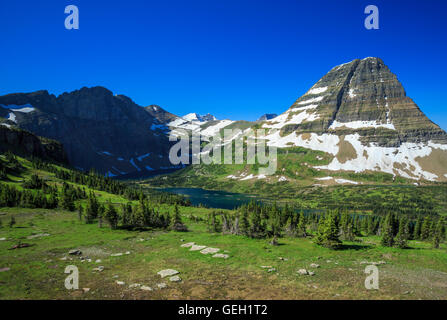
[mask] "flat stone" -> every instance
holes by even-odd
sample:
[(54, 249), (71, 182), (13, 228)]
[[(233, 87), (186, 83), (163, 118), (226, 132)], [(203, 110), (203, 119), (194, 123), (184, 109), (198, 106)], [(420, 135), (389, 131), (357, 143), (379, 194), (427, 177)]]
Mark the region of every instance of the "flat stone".
[(272, 268), (268, 269), (268, 272), (274, 272), (277, 270), (275, 268)]
[(200, 253), (205, 254), (210, 254), (208, 253), (214, 254), (218, 252), (219, 251), (221, 250), (217, 248), (213, 248), (209, 247), (207, 248), (206, 248), (200, 251)]
[(157, 284), (157, 286), (160, 290), (161, 289), (167, 288), (167, 287), (166, 283), (161, 283)]
[(86, 293), (90, 291), (90, 288), (83, 288), (84, 293)]
[(121, 256), (124, 254), (122, 253), (114, 253), (116, 254), (111, 254), (111, 257), (116, 257)]
[(309, 270), (308, 275), (313, 276), (315, 275), (315, 272), (310, 271)]
[(5, 272), (10, 270), (10, 268), (6, 267), (4, 268), (0, 268), (0, 272)]
[(141, 284), (136, 283), (134, 284), (129, 285), (129, 288), (137, 288), (141, 287)]
[(0, 238), (0, 241), (5, 241), (7, 239), (5, 238)]
[(181, 247), (186, 248), (191, 247), (196, 244), (194, 243), (196, 242), (187, 242), (189, 243), (182, 244)]
[(102, 271), (104, 270), (104, 266), (98, 266), (98, 267), (93, 269), (93, 271), (103, 272)]
[(197, 245), (193, 245), (192, 247), (191, 245), (190, 251), (199, 251), (206, 248), (206, 246)]
[(319, 268), (320, 266), (320, 265), (313, 263), (309, 265), (311, 266), (309, 267), (315, 268)]
[(116, 284), (121, 285), (125, 285), (125, 282), (121, 281), (116, 281)]
[(144, 291), (152, 291), (154, 290), (150, 287), (146, 286), (141, 286), (140, 289)]
[(305, 269), (299, 269), (298, 272), (300, 275), (307, 275), (308, 273), (309, 272)]
[(97, 263), (101, 263), (103, 261), (100, 259), (98, 259), (94, 262)]
[(65, 261), (67, 260), (67, 257), (64, 257), (60, 258), (60, 260)]
[(40, 234), (32, 235), (27, 237), (27, 239), (33, 239), (37, 238), (50, 236), (50, 234), (46, 233), (42, 233)]
[(273, 267), (271, 266), (261, 266), (261, 268), (269, 269)]
[(228, 254), (224, 254), (219, 253), (215, 254), (211, 257), (215, 258), (219, 258), (228, 259), (229, 257), (229, 255)]
[(82, 254), (81, 250), (77, 249), (73, 249), (69, 251), (68, 254), (73, 255), (80, 255)]
[(179, 282), (183, 280), (177, 275), (175, 276), (173, 276), (168, 279), (172, 282)]
[(127, 252), (124, 254), (128, 255), (132, 252), (128, 251), (125, 251)]
[(180, 273), (176, 270), (172, 269), (164, 269), (166, 270), (162, 270), (156, 273), (162, 277), (160, 278), (163, 278), (169, 276), (173, 276), (178, 274)]

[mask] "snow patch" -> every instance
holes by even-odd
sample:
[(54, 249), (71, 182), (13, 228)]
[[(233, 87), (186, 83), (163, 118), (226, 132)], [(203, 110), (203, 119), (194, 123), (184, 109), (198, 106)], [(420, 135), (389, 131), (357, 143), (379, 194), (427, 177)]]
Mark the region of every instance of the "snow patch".
[(309, 90), (307, 94), (309, 95), (312, 94), (320, 94), (324, 92), (328, 89), (327, 85), (326, 87), (313, 88), (310, 90)]
[(142, 155), (136, 158), (140, 161), (140, 162), (147, 157), (150, 156), (151, 153), (147, 153), (147, 154)]
[(141, 170), (135, 163), (133, 158), (132, 157), (130, 161), (129, 161), (132, 165), (133, 166), (139, 171), (141, 171)]
[(335, 119), (331, 125), (330, 125), (329, 129), (335, 129), (340, 127), (344, 127), (353, 129), (366, 128), (385, 128), (393, 130), (396, 130), (393, 124), (392, 123), (382, 124), (377, 123), (377, 121), (359, 121), (343, 122), (339, 122)]

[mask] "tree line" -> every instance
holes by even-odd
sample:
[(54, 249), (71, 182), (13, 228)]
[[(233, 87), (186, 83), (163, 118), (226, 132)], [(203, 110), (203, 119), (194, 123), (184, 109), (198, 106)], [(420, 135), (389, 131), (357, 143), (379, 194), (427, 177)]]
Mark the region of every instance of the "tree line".
[(357, 237), (377, 235), (381, 237), (381, 245), (386, 246), (396, 246), (402, 248), (407, 247), (409, 240), (431, 241), (434, 248), (439, 248), (440, 243), (446, 240), (446, 222), (444, 218), (432, 215), (419, 216), (416, 220), (411, 220), (408, 216), (391, 213), (380, 216), (351, 214), (346, 210), (328, 210), (324, 212), (307, 212), (291, 207), (287, 204), (281, 208), (276, 204), (262, 204), (254, 202), (240, 206), (234, 213), (222, 211), (212, 211), (207, 218), (208, 231), (213, 232), (220, 232), (230, 234), (242, 235), (253, 238), (272, 238), (271, 244), (276, 244), (279, 238), (286, 236), (291, 237), (312, 237), (316, 244), (333, 249), (338, 249), (342, 247), (343, 241), (355, 241)]

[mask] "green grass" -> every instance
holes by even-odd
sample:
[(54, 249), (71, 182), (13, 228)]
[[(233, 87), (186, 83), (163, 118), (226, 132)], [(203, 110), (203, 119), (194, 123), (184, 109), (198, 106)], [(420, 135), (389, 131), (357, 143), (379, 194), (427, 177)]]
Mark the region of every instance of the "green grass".
[[(209, 233), (204, 223), (196, 223), (188, 219), (188, 215), (205, 216), (209, 209), (181, 208), (183, 218), (191, 231), (184, 233), (157, 230), (147, 231), (110, 230), (106, 227), (98, 228), (97, 224), (88, 225), (77, 220), (75, 213), (37, 209), (1, 209), (3, 226), (0, 230), (0, 238), (8, 238), (0, 243), (0, 268), (9, 267), (10, 271), (0, 272), (0, 299), (221, 299), (418, 299), (445, 299), (447, 295), (447, 256), (445, 243), (439, 250), (431, 249), (428, 243), (410, 241), (410, 249), (385, 248), (378, 245), (378, 237), (362, 237), (360, 242), (346, 242), (343, 250), (334, 251), (315, 245), (311, 239), (281, 238), (279, 246), (270, 246), (267, 240), (250, 239), (242, 236)], [(167, 289), (146, 292), (138, 289), (129, 289), (128, 284), (137, 283), (154, 287), (163, 280), (155, 273), (168, 267), (180, 271), (182, 283), (170, 283), (166, 278)], [(370, 262), (384, 260), (387, 264), (379, 266), (380, 278), (380, 290), (372, 291), (364, 289), (365, 277), (363, 259)], [(229, 259), (217, 259), (179, 246), (190, 241), (228, 251)], [(81, 290), (69, 291), (64, 288), (64, 270), (67, 265), (76, 265), (80, 272), (80, 288), (91, 288), (87, 294)], [(64, 261), (60, 260), (71, 249), (80, 248), (93, 262), (82, 262), (78, 259)], [(296, 270), (303, 268), (316, 271), (316, 276), (298, 276)], [(10, 213), (15, 215), (18, 224), (12, 229), (6, 226)], [(31, 247), (12, 250), (7, 250), (18, 242), (29, 243)], [(131, 251), (131, 254), (111, 258), (111, 253)], [(29, 235), (47, 233), (51, 236), (27, 239)], [(105, 270), (101, 273), (93, 272), (93, 268), (99, 265), (105, 266)], [(268, 272), (260, 266), (273, 266), (277, 272)], [(312, 262), (321, 265), (317, 270), (309, 267)], [(115, 280), (125, 281), (125, 286), (116, 285)], [(97, 258), (103, 261), (98, 264), (94, 263)], [(288, 259), (284, 262), (280, 257)]]

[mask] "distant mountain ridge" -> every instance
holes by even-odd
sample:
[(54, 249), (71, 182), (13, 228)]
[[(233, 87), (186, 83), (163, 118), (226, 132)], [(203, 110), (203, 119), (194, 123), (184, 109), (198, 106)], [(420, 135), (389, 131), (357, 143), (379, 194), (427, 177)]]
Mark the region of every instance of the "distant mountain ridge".
[[(148, 111), (137, 105), (129, 98), (123, 95), (115, 95), (110, 91), (102, 87), (84, 88), (57, 96), (51, 95), (46, 91), (11, 94), (0, 97), (0, 103), (3, 115), (9, 115), (4, 125), (16, 126), (39, 135), (59, 141), (63, 144), (69, 160), (72, 165), (84, 170), (95, 169), (110, 176), (124, 175), (133, 172), (148, 172), (162, 168), (171, 168), (168, 156), (170, 143), (164, 131), (162, 123)], [(18, 112), (7, 107), (12, 106), (26, 106), (28, 112)]]
[[(173, 142), (169, 142), (169, 136), (182, 135), (186, 132), (200, 132), (205, 140), (227, 128), (246, 130), (253, 128), (267, 129), (267, 143), (278, 148), (300, 147), (325, 153), (330, 159), (329, 163), (314, 165), (312, 169), (329, 173), (345, 171), (356, 173), (376, 171), (418, 180), (447, 181), (447, 133), (426, 117), (416, 104), (407, 96), (401, 83), (380, 58), (369, 57), (361, 60), (357, 59), (333, 68), (281, 115), (267, 114), (255, 122), (224, 120), (217, 120), (212, 114), (200, 115), (194, 112), (181, 117), (168, 112), (156, 104), (143, 108), (124, 95), (116, 95), (102, 87), (85, 88), (56, 96), (44, 91), (11, 94), (0, 97), (0, 117), (3, 121), (0, 125), (20, 128), (41, 136), (59, 141), (64, 145), (70, 164), (85, 170), (93, 168), (109, 176), (137, 176), (161, 170), (172, 170), (180, 167), (171, 165), (168, 155)], [(240, 176), (245, 181), (267, 177)], [(293, 175), (286, 177), (278, 177), (281, 181), (295, 179)], [(231, 174), (229, 179), (238, 181), (238, 174)]]

